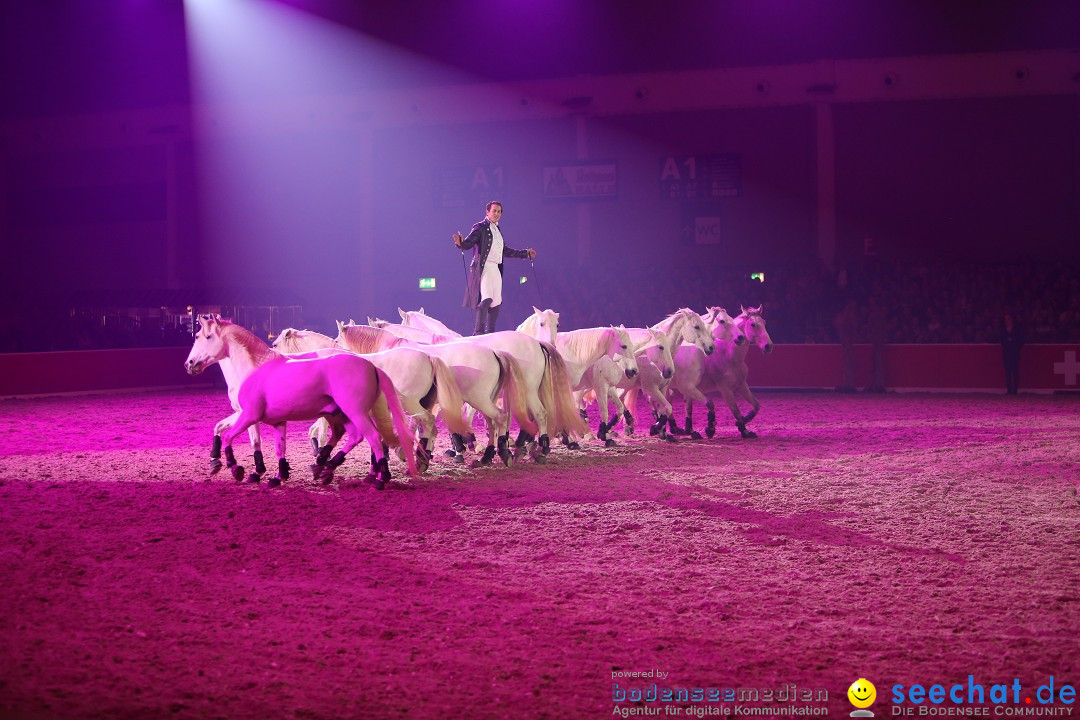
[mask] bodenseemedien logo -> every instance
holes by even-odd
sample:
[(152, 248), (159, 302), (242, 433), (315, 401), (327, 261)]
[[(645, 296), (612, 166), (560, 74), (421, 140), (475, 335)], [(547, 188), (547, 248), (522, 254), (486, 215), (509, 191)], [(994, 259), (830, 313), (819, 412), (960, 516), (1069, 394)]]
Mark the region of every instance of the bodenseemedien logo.
[(858, 678), (849, 688), (847, 693), (849, 700), (856, 709), (850, 713), (850, 717), (874, 717), (874, 713), (867, 709), (873, 704), (876, 698), (876, 688), (871, 682), (864, 678)]

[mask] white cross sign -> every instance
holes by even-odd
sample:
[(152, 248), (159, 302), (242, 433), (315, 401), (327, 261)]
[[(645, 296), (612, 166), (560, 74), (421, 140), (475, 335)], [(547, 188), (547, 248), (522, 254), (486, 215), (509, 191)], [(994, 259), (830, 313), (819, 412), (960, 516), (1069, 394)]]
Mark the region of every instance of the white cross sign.
[(1053, 366), (1055, 375), (1062, 374), (1066, 385), (1073, 386), (1077, 384), (1077, 378), (1080, 373), (1080, 363), (1077, 359), (1077, 352), (1071, 350), (1064, 353), (1064, 360), (1061, 362), (1055, 362)]

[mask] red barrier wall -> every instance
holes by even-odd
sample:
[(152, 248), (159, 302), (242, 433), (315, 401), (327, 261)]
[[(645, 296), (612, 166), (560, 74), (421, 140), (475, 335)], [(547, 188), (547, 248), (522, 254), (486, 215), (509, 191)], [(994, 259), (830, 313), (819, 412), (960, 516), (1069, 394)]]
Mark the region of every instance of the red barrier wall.
[(103, 391), (155, 387), (188, 386), (207, 386), (216, 382), (224, 386), (220, 369), (210, 368), (199, 376), (189, 377), (182, 366), (190, 350), (189, 346), (170, 348), (156, 348), (5, 354), (0, 354), (0, 396)]
[[(887, 388), (901, 390), (1005, 390), (1001, 347), (995, 344), (934, 345), (929, 344), (898, 344), (885, 347), (885, 383)], [(800, 388), (835, 388), (842, 384), (842, 350), (840, 345), (776, 345), (773, 352), (767, 356), (752, 348), (747, 357), (751, 387)], [(1055, 345), (1029, 345), (1022, 348), (1020, 390), (1079, 390), (1080, 345), (1059, 344)], [(871, 345), (854, 345), (856, 387), (865, 388), (871, 384)]]
[[(0, 396), (117, 390), (154, 387), (223, 385), (220, 370), (213, 367), (192, 379), (182, 367), (190, 348), (163, 348), (12, 354), (0, 354)], [(888, 345), (885, 353), (886, 387), (899, 390), (1004, 390), (1004, 378), (999, 345), (966, 345)], [(842, 353), (840, 345), (777, 345), (769, 356), (751, 348), (747, 358), (752, 388), (834, 388), (842, 384)], [(1020, 390), (1080, 390), (1080, 345), (1029, 345), (1022, 349)], [(855, 345), (856, 387), (868, 387), (871, 376), (871, 346)]]

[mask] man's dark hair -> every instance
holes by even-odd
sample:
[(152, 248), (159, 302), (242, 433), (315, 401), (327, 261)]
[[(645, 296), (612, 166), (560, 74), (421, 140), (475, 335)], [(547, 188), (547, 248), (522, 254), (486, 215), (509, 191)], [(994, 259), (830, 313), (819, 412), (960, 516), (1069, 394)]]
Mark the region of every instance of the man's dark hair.
[(498, 205), (502, 207), (501, 201), (495, 200), (491, 200), (485, 207), (485, 212), (490, 210), (494, 205)]

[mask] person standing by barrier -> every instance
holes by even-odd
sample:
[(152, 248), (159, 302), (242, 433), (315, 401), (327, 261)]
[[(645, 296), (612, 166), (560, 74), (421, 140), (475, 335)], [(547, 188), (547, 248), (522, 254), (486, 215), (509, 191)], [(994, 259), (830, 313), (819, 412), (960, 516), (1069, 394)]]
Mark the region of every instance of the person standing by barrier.
[(1007, 394), (1018, 395), (1020, 361), (1021, 349), (1025, 341), (1024, 331), (1015, 321), (1010, 311), (1006, 311), (1002, 317), (1001, 342)]

